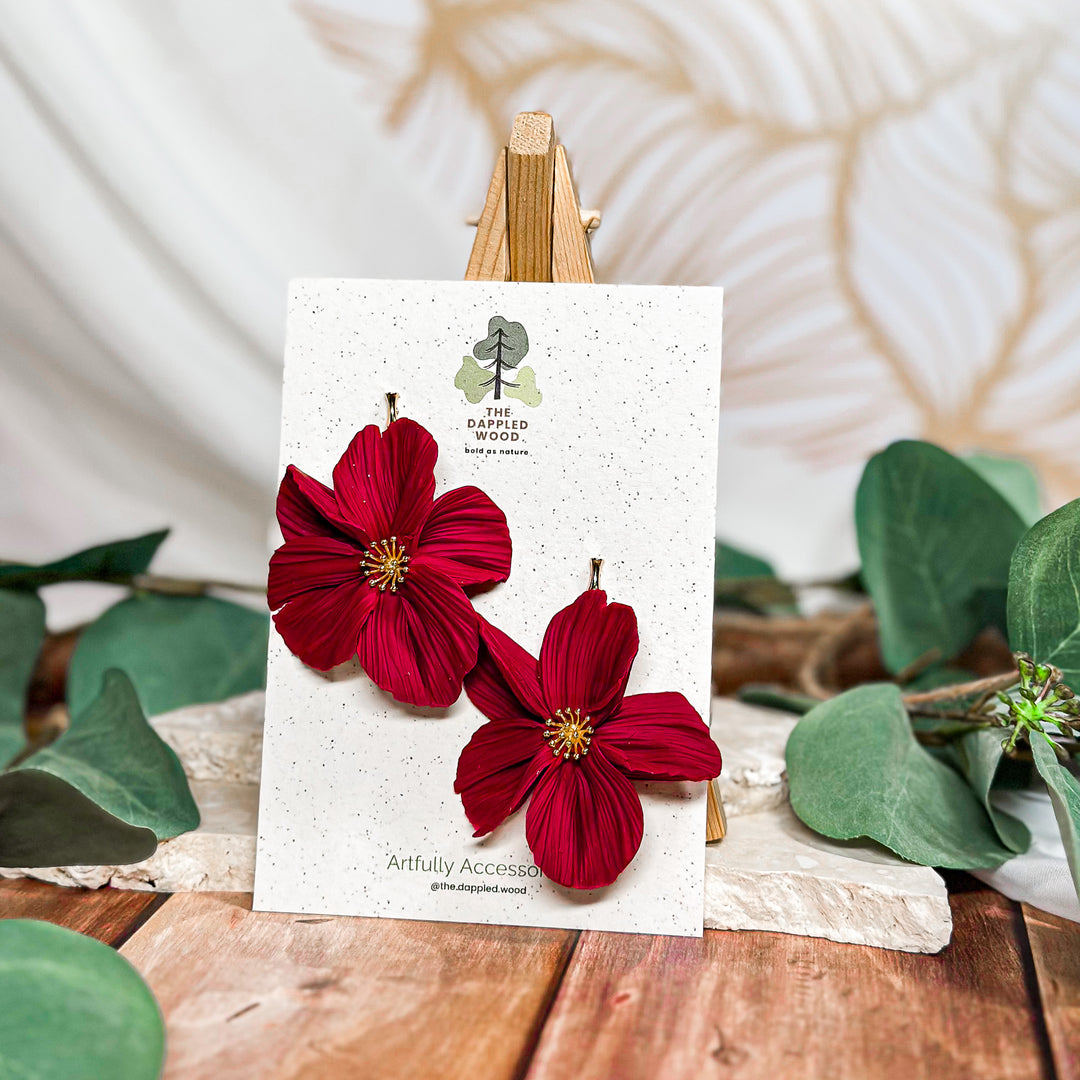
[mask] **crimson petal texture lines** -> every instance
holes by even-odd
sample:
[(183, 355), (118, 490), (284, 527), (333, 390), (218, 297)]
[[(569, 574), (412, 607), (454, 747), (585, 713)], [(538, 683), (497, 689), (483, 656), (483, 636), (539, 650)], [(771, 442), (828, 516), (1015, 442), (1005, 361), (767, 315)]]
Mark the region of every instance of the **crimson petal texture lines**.
[(268, 601), (278, 631), (290, 650), (309, 666), (325, 671), (356, 656), (366, 673), (380, 688), (410, 705), (446, 707), (459, 697), (464, 676), (477, 663), (479, 620), (463, 588), (506, 581), (511, 566), (511, 542), (504, 513), (479, 488), (461, 487), (434, 498), (437, 445), (428, 431), (407, 417), (390, 424), (384, 432), (372, 424), (356, 434), (334, 470), (331, 489), (290, 464), (280, 486), (276, 511), (285, 542), (270, 559)]
[(671, 692), (623, 696), (638, 645), (637, 618), (629, 606), (607, 602), (606, 592), (591, 588), (551, 620), (537, 660), (502, 631), (481, 619), (479, 661), (464, 681), (469, 699), (490, 721), (477, 730), (460, 755), (455, 786), (477, 837), (488, 833), (531, 798), (526, 817), (526, 839), (541, 871), (557, 884), (580, 890), (609, 886), (634, 858), (643, 836), (643, 809), (632, 779), (704, 781), (720, 774), (722, 759), (704, 723), (681, 693)]

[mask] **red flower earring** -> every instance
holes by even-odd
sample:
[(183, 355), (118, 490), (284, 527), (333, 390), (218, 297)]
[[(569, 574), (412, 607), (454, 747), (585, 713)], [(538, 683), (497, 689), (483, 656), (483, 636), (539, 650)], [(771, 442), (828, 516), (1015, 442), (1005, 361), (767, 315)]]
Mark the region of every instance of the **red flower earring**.
[(459, 697), (464, 676), (475, 664), (478, 651), (478, 618), (462, 587), (506, 581), (511, 565), (511, 543), (504, 513), (477, 487), (459, 487), (434, 499), (437, 446), (430, 433), (411, 419), (396, 419), (396, 395), (387, 395), (391, 417), (385, 432), (371, 424), (356, 435), (333, 471), (332, 490), (290, 464), (278, 492), (277, 515), (285, 542), (270, 559), (268, 601), (277, 628), (288, 648), (309, 666), (325, 671), (355, 656), (374, 683), (405, 703), (422, 706), (448, 706)]
[(611, 603), (598, 586), (598, 564), (593, 587), (551, 620), (537, 660), (501, 631), (482, 619), (480, 661), (464, 682), (468, 697), (490, 721), (477, 730), (460, 755), (455, 786), (477, 837), (490, 832), (531, 797), (525, 824), (527, 841), (540, 870), (559, 885), (591, 890), (611, 884), (635, 856), (643, 835), (643, 810), (632, 780), (708, 780), (721, 773), (721, 756), (701, 719), (681, 693), (671, 692), (623, 696), (638, 644), (636, 615), (629, 606)]

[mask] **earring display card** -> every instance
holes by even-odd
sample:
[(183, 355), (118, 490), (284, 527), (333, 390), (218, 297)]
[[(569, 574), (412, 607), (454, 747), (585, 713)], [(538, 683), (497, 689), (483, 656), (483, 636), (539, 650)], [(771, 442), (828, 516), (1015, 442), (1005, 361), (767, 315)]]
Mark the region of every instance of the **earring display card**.
[[(467, 484), (481, 489), (505, 513), (513, 547), (509, 578), (471, 596), (476, 612), (536, 657), (550, 620), (589, 587), (591, 557), (603, 558), (602, 586), (610, 600), (635, 610), (640, 642), (625, 694), (681, 692), (707, 724), (709, 711), (722, 297), (720, 288), (471, 282), (408, 282), (318, 279), (294, 281), (289, 301), (280, 461), (326, 483), (357, 430), (386, 425), (386, 392), (397, 392), (399, 415), (420, 423), (438, 443), (434, 497)], [(454, 786), (459, 754), (487, 718), (464, 693), (448, 708), (420, 708), (401, 703), (375, 686), (355, 658), (324, 673), (307, 666), (271, 632), (255, 890), (255, 909), (687, 935), (703, 932), (705, 784), (635, 781), (644, 814), (643, 836), (635, 857), (612, 885), (590, 891), (565, 888), (541, 874), (526, 841), (525, 806), (484, 837), (476, 839)], [(573, 828), (602, 830), (610, 824), (583, 815)]]

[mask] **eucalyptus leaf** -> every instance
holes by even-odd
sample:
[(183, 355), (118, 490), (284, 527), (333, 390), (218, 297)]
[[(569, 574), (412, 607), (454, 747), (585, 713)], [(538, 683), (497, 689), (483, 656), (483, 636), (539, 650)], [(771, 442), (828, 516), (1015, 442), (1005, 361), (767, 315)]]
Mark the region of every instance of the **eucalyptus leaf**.
[(52, 743), (0, 774), (0, 866), (109, 865), (139, 862), (154, 853), (158, 841), (198, 827), (199, 814), (179, 760), (144, 718), (133, 685), (121, 671), (110, 671), (105, 675), (99, 696), (82, 712), (74, 716), (68, 729)]
[[(152, 830), (160, 841), (198, 827), (199, 814), (178, 757), (146, 720), (130, 678), (115, 668), (104, 673), (98, 697), (82, 712), (73, 716), (70, 727), (51, 744), (33, 754), (13, 771), (31, 769), (61, 778), (116, 818), (131, 825)], [(0, 774), (0, 783), (13, 773)]]
[(856, 526), (863, 567), (863, 579), (876, 607), (883, 660), (890, 671), (899, 672), (931, 650), (936, 650), (947, 661), (967, 645), (1000, 607), (1009, 578), (1009, 562), (1014, 548), (1024, 532), (1024, 523), (1010, 504), (972, 468), (940, 448), (924, 442), (901, 441), (874, 456), (866, 466), (856, 495)]
[(950, 744), (958, 766), (985, 809), (1002, 843), (1016, 853), (1027, 852), (1031, 842), (1031, 834), (1023, 822), (995, 808), (990, 798), (1003, 756), (1002, 742), (1004, 730), (1000, 728), (980, 728), (966, 732)]
[(1033, 469), (1025, 462), (1019, 459), (1000, 457), (982, 454), (966, 455), (963, 460), (998, 491), (1011, 505), (1027, 526), (1033, 525), (1042, 515), (1042, 501), (1038, 479)]
[(1061, 669), (1066, 683), (1080, 692), (1080, 498), (1058, 509), (1034, 525), (1022, 538), (1013, 555), (1009, 579), (1008, 612), (1009, 641), (1013, 650), (1026, 652), (1040, 662), (1053, 664)]
[(1032, 754), (1036, 768), (1046, 784), (1054, 810), (1075, 887), (1080, 897), (1080, 784), (1072, 773), (1061, 764), (1053, 748), (1039, 735), (1033, 734), (1030, 739)]
[(820, 704), (820, 699), (797, 693), (785, 691), (772, 686), (757, 684), (746, 684), (738, 689), (736, 696), (738, 700), (748, 704), (771, 708), (801, 715)]
[(24, 722), (27, 688), (46, 634), (44, 605), (35, 593), (0, 588), (0, 768), (12, 759), (25, 745)]
[(192, 704), (219, 701), (227, 697), (264, 687), (269, 619), (266, 615), (217, 598), (141, 594), (128, 598), (109, 609), (81, 635), (72, 659), (68, 679), (68, 702), (73, 714), (85, 708), (100, 689), (102, 676), (109, 668), (119, 668), (129, 675), (148, 716)]
[(724, 542), (717, 540), (714, 579), (714, 600), (718, 606), (732, 606), (758, 612), (778, 613), (782, 611), (795, 611), (796, 597), (791, 587), (777, 579), (774, 569), (767, 561)]
[(996, 867), (1014, 855), (1000, 842), (988, 815), (961, 776), (918, 744), (911, 729), (898, 687), (890, 684), (871, 684), (851, 690), (814, 708), (799, 721), (787, 742), (786, 759), (793, 810), (804, 823), (821, 834), (838, 839), (870, 837), (907, 859), (926, 865), (966, 869)]
[(717, 540), (715, 547), (715, 579), (722, 580), (766, 577), (773, 579), (776, 575), (773, 566), (767, 561), (726, 542)]
[(153, 995), (135, 969), (117, 951), (96, 940), (50, 923), (21, 919), (0, 920), (0, 1077), (16, 1080), (154, 1080), (161, 1075), (165, 1054), (165, 1031), (161, 1014)]
[(158, 548), (170, 531), (166, 529), (129, 539), (122, 540), (92, 547), (50, 563), (39, 565), (12, 563), (0, 564), (0, 588), (35, 588), (69, 581), (125, 581), (146, 571)]
[(0, 774), (0, 866), (15, 867), (122, 865), (140, 862), (150, 857), (156, 849), (157, 839), (152, 830), (131, 825), (116, 818), (68, 783), (49, 773), (25, 767), (15, 771)]

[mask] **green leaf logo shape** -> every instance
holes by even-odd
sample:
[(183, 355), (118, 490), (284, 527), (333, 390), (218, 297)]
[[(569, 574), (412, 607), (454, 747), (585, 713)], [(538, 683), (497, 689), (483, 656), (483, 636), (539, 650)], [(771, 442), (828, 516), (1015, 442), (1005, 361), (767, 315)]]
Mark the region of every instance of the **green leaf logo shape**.
[(475, 344), (472, 357), (466, 356), (455, 378), (455, 387), (462, 390), (470, 403), (477, 404), (491, 392), (498, 401), (504, 396), (518, 400), (530, 407), (539, 406), (543, 396), (536, 386), (535, 373), (531, 367), (518, 367), (530, 348), (527, 333), (522, 323), (511, 322), (500, 316), (494, 316), (489, 320), (487, 337)]

